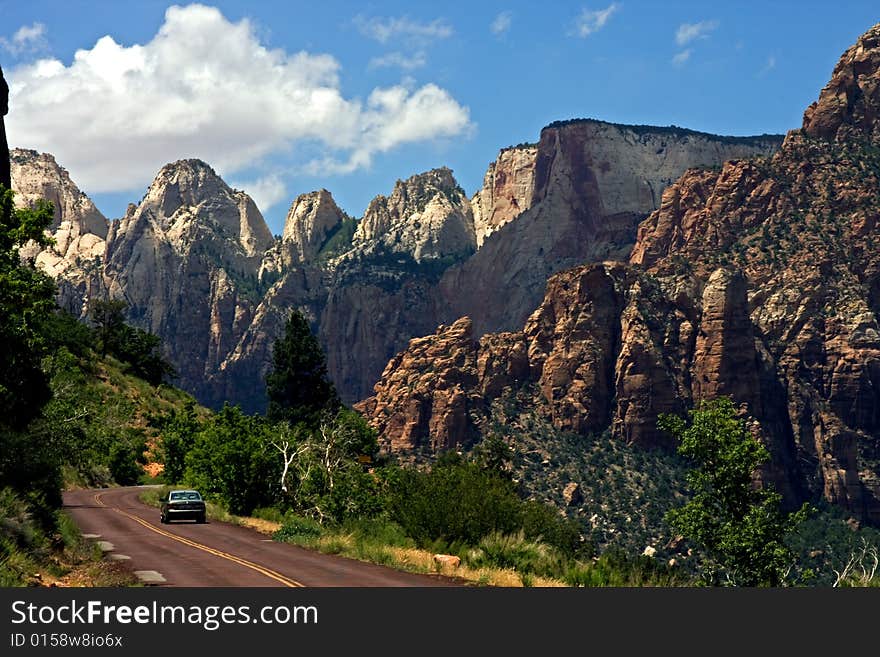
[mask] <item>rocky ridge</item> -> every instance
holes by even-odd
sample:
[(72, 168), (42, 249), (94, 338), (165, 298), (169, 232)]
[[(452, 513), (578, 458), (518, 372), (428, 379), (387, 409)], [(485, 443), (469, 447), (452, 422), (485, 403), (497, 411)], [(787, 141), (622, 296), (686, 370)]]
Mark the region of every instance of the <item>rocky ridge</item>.
[[(245, 193), (229, 188), (206, 163), (188, 159), (164, 166), (142, 200), (103, 232), (99, 221), (82, 224), (92, 263), (82, 269), (82, 247), (63, 255), (46, 251), (37, 256), (57, 277), (62, 305), (83, 317), (91, 299), (110, 296), (128, 301), (130, 321), (161, 336), (181, 377), (178, 383), (204, 403), (217, 405), (228, 399), (253, 412), (264, 408), (263, 383), (273, 343), (290, 311), (296, 307), (308, 316), (327, 353), (329, 372), (347, 402), (367, 397), (389, 359), (416, 336), (431, 334), (438, 325), (469, 315), (476, 334), (518, 326), (538, 304), (548, 276), (572, 264), (609, 258), (625, 259), (635, 239), (637, 222), (658, 205), (660, 190), (689, 166), (718, 165), (726, 158), (770, 153), (778, 146), (779, 138), (722, 138), (676, 128), (626, 127), (590, 120), (580, 120), (545, 128), (538, 144), (503, 149), (486, 174), (486, 186), (469, 200), (448, 169), (440, 168), (397, 182), (389, 196), (376, 197), (359, 221), (346, 216), (325, 189), (299, 196), (292, 204), (280, 239), (273, 238), (255, 205)], [(37, 154), (22, 158), (33, 180), (47, 179), (44, 196), (63, 185), (43, 175)], [(75, 211), (58, 203), (63, 218)]]
[[(461, 319), (430, 337), (415, 340), (389, 363), (372, 397), (359, 404), (391, 449), (460, 447), (481, 434), (489, 404), (507, 394), (533, 389), (532, 406), (543, 410), (556, 428), (583, 434), (609, 431), (618, 439), (648, 447), (663, 446), (668, 439), (655, 428), (659, 413), (680, 413), (703, 399), (730, 394), (773, 456), (761, 479), (778, 487), (789, 504), (820, 497), (869, 522), (880, 522), (880, 247), (873, 237), (880, 219), (880, 128), (877, 91), (880, 86), (880, 24), (867, 32), (844, 54), (818, 101), (805, 112), (803, 129), (791, 131), (774, 157), (728, 161), (718, 170), (689, 170), (663, 193), (659, 207), (642, 223), (628, 264), (612, 262), (579, 266), (551, 278), (543, 301), (520, 331), (478, 336), (469, 320)], [(456, 358), (440, 359), (435, 353), (457, 353)]]

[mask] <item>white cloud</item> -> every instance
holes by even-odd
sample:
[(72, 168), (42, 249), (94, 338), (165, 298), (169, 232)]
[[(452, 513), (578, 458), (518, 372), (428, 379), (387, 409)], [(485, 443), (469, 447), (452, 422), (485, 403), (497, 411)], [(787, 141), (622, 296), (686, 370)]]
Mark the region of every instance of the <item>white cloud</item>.
[(24, 53), (33, 52), (37, 52), (45, 49), (48, 45), (46, 38), (46, 29), (44, 24), (36, 22), (31, 25), (20, 27), (13, 35), (10, 40), (4, 37), (0, 37), (0, 47), (12, 54), (17, 56)]
[(769, 55), (764, 65), (759, 72), (758, 75), (761, 76), (765, 75), (775, 68), (777, 63), (776, 57), (772, 55)]
[(710, 20), (694, 23), (684, 23), (679, 26), (676, 32), (675, 39), (677, 45), (683, 46), (697, 39), (701, 39), (708, 38), (709, 33), (715, 30), (720, 23), (716, 20)]
[(436, 19), (428, 23), (423, 23), (404, 17), (394, 17), (386, 18), (357, 16), (354, 21), (360, 32), (365, 36), (385, 45), (393, 40), (400, 40), (412, 44), (426, 44), (436, 40), (448, 38), (453, 34), (453, 27), (442, 19)]
[(512, 22), (512, 13), (509, 11), (503, 11), (496, 16), (490, 25), (490, 30), (494, 35), (499, 36), (504, 34), (510, 29)]
[(354, 149), (346, 161), (329, 158), (318, 159), (310, 163), (310, 170), (314, 172), (327, 171), (335, 173), (347, 173), (369, 165), (374, 152), (387, 152), (402, 143), (418, 142), (467, 135), (473, 128), (468, 119), (467, 113), (452, 98), (447, 91), (433, 84), (428, 84), (414, 91), (402, 84), (388, 88), (377, 88), (369, 95), (363, 115), (362, 145)]
[(414, 70), (425, 66), (427, 62), (426, 53), (423, 51), (419, 51), (410, 55), (394, 51), (379, 57), (372, 58), (367, 66), (372, 69), (381, 68), (396, 67), (408, 71)]
[(18, 68), (10, 73), (11, 94), (7, 133), (12, 144), (51, 152), (67, 167), (80, 185), (91, 193), (134, 190), (146, 186), (163, 163), (193, 156), (206, 160), (225, 176), (257, 166), (257, 176), (271, 173), (262, 163), (272, 154), (318, 153), (311, 165), (329, 170), (353, 170), (370, 165), (373, 156), (404, 144), (465, 135), (471, 128), (469, 110), (433, 83), (417, 88), (399, 86), (374, 89), (366, 101), (344, 97), (339, 80), (339, 63), (330, 55), (268, 49), (261, 44), (250, 21), (229, 22), (216, 8), (199, 5), (169, 7), (159, 32), (145, 45), (122, 46), (106, 35), (90, 49), (77, 51), (69, 66), (55, 59), (44, 59)]
[(583, 9), (581, 13), (575, 20), (573, 35), (584, 38), (594, 33), (603, 28), (614, 13), (620, 9), (621, 4), (614, 2), (605, 8), (600, 10), (595, 10)]
[(287, 198), (287, 187), (279, 174), (269, 174), (252, 182), (238, 183), (232, 186), (244, 190), (254, 201), (261, 212), (265, 214), (269, 209)]
[(677, 66), (681, 66), (685, 64), (690, 58), (692, 54), (692, 49), (688, 48), (676, 54), (672, 59), (673, 65)]

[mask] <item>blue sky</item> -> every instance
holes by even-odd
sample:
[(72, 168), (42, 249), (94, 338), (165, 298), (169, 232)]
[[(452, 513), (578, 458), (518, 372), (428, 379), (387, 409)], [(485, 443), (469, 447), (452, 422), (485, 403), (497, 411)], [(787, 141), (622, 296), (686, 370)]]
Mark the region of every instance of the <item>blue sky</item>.
[(588, 116), (614, 122), (682, 126), (709, 132), (738, 135), (784, 131), (799, 126), (803, 109), (817, 96), (841, 53), (880, 18), (877, 2), (636, 2), (368, 2), (216, 2), (199, 5), (101, 0), (0, 0), (0, 62), (12, 87), (11, 114), (6, 118), (10, 144), (52, 152), (109, 218), (121, 216), (128, 202), (137, 202), (163, 163), (192, 156), (207, 160), (232, 184), (253, 193), (274, 232), (280, 233), (287, 208), (297, 194), (325, 186), (348, 213), (359, 217), (373, 195), (390, 192), (395, 180), (441, 165), (449, 166), (469, 195), (479, 187), (487, 165), (505, 145), (537, 140), (541, 127), (555, 120)]

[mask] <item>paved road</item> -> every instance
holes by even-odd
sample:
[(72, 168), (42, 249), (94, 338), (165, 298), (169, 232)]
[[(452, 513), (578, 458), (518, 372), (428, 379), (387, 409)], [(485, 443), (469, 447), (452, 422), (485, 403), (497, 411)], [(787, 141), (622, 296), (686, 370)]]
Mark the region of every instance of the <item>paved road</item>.
[(342, 557), (322, 554), (288, 544), (278, 543), (251, 529), (216, 521), (200, 524), (185, 522), (164, 525), (160, 523), (158, 509), (146, 505), (139, 500), (142, 487), (68, 491), (64, 496), (64, 507), (84, 534), (97, 541), (114, 558), (125, 562), (145, 583), (166, 586), (207, 587), (252, 586), (365, 586), (382, 587), (405, 586), (450, 586), (456, 583), (448, 578), (407, 573)]

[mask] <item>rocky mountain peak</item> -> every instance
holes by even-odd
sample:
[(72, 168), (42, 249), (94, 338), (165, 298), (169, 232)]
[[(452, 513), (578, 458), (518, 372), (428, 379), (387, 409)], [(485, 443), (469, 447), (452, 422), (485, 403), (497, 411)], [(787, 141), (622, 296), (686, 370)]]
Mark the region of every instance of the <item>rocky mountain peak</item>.
[(880, 24), (876, 24), (860, 37), (842, 56), (837, 64), (827, 85), (823, 88), (817, 101), (810, 105), (804, 115), (803, 128), (810, 136), (841, 140), (850, 138), (880, 141)]
[(343, 211), (338, 207), (329, 191), (323, 189), (299, 195), (289, 209), (285, 223), (282, 240), (293, 261), (306, 262), (313, 260), (329, 235), (335, 231), (345, 218)]
[(476, 246), (472, 209), (469, 202), (450, 169), (443, 167), (409, 177), (406, 181), (398, 180), (390, 196), (378, 196), (371, 201), (354, 235), (354, 243), (363, 247), (383, 247), (390, 251), (408, 253), (417, 261), (449, 257), (463, 257), (473, 252)]
[(248, 256), (261, 254), (272, 246), (274, 239), (259, 210), (251, 198), (243, 191), (231, 189), (211, 167), (199, 159), (184, 159), (166, 165), (159, 171), (134, 216), (150, 216), (163, 231), (168, 231), (173, 240), (183, 239), (202, 228), (236, 239)]
[(144, 199), (144, 204), (149, 204), (159, 216), (170, 217), (180, 208), (186, 206), (196, 206), (220, 193), (230, 196), (234, 193), (208, 164), (198, 159), (186, 159), (167, 164), (160, 170), (151, 184)]
[(26, 257), (33, 257), (41, 268), (54, 277), (63, 273), (70, 280), (82, 280), (84, 276), (81, 265), (85, 267), (104, 256), (108, 225), (107, 220), (90, 199), (74, 184), (66, 170), (59, 165), (51, 154), (23, 149), (12, 149), (10, 153), (12, 185), (16, 193), (15, 202), (20, 207), (31, 207), (40, 199), (49, 200), (54, 205), (54, 219), (48, 231), (55, 240), (54, 245), (40, 252), (36, 247), (23, 249), (22, 254)]
[(17, 193), (16, 203), (20, 206), (30, 206), (41, 198), (54, 203), (55, 219), (50, 228), (54, 233), (64, 221), (77, 226), (79, 233), (92, 233), (102, 238), (106, 237), (108, 226), (107, 220), (94, 204), (72, 181), (67, 171), (57, 163), (53, 155), (26, 149), (11, 149), (10, 154), (12, 169), (13, 188)]

